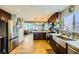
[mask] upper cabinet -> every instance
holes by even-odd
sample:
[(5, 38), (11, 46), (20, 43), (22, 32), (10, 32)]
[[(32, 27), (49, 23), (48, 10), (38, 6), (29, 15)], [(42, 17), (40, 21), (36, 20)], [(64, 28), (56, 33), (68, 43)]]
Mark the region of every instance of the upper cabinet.
[(7, 12), (1, 9), (0, 10), (0, 19), (6, 21), (11, 20), (11, 14), (10, 14)]
[(59, 12), (54, 13), (48, 20), (48, 23), (55, 22), (56, 22), (56, 21), (59, 17), (61, 13)]

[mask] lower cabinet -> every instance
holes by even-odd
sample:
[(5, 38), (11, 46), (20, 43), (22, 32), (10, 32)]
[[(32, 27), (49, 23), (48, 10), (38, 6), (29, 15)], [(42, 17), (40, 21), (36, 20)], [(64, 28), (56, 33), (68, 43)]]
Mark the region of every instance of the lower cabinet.
[(61, 54), (66, 54), (66, 48), (63, 47), (53, 40), (53, 36), (50, 36), (49, 43), (54, 51), (56, 52), (54, 53)]
[(39, 32), (35, 32), (34, 34), (33, 32), (33, 39), (36, 40), (46, 40), (46, 33)]
[(12, 40), (12, 48), (13, 50), (16, 46), (16, 40)]
[(68, 54), (79, 54), (79, 51), (78, 53), (77, 48), (73, 48), (72, 46), (68, 45)]
[(16, 37), (13, 39), (8, 41), (8, 51), (11, 52), (19, 43), (18, 37)]
[(56, 49), (56, 53), (61, 54), (66, 54), (66, 49), (62, 47), (62, 46), (57, 43), (55, 43)]
[(16, 38), (10, 42), (12, 42), (12, 49), (14, 49), (18, 44), (18, 38)]

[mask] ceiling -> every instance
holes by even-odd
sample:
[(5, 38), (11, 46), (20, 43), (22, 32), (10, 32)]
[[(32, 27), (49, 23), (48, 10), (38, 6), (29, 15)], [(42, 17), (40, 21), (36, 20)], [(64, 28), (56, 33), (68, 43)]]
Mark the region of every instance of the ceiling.
[(56, 12), (61, 11), (68, 7), (70, 5), (0, 5), (0, 8), (14, 15), (15, 14), (18, 16), (16, 17), (20, 17), (24, 19), (24, 21), (47, 21), (47, 20), (50, 16)]

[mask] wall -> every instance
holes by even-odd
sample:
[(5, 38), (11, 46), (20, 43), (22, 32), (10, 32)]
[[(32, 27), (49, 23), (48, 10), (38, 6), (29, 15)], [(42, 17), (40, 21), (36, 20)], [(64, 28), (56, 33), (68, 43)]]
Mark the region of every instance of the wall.
[(69, 13), (68, 9), (72, 7), (70, 6), (61, 12), (61, 18), (62, 18), (67, 15), (75, 12), (79, 12), (79, 5), (75, 5), (73, 6), (74, 10), (73, 12)]
[(76, 5), (75, 8), (75, 12), (79, 11), (79, 5)]
[[(61, 18), (62, 18), (67, 15), (70, 14), (69, 11), (68, 11), (71, 6), (69, 6), (69, 7), (62, 11), (61, 14)], [(73, 7), (74, 9), (74, 6)], [(74, 11), (73, 10), (73, 12), (74, 12)]]

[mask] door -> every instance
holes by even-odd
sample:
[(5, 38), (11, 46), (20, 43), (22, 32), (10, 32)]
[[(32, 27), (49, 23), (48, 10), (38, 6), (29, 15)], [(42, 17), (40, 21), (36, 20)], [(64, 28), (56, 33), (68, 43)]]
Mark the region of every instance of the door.
[(74, 49), (69, 46), (68, 47), (68, 54), (79, 54), (79, 52), (78, 52)]

